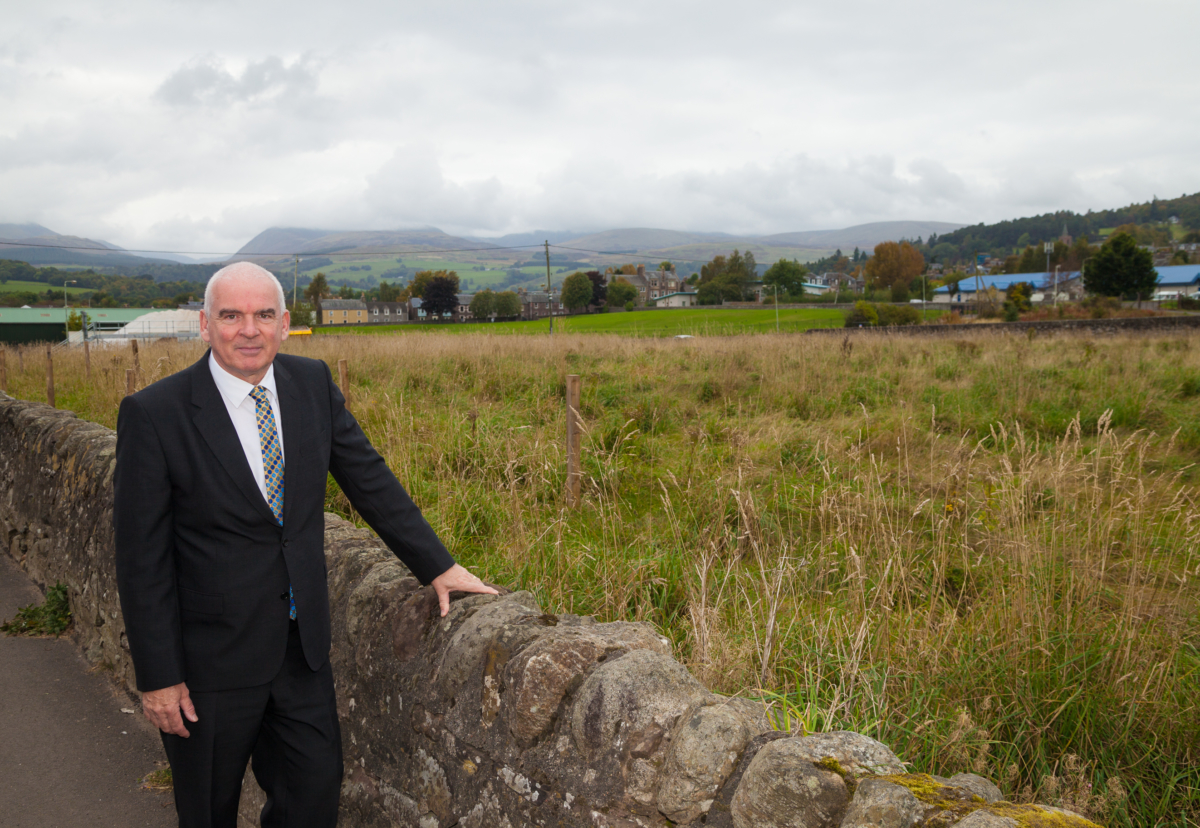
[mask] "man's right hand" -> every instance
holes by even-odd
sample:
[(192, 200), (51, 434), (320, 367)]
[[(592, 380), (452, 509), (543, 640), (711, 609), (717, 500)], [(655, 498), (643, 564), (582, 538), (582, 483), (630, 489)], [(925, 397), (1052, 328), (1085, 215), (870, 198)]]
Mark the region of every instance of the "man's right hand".
[(197, 722), (198, 718), (185, 683), (143, 693), (142, 700), (144, 715), (161, 731), (187, 738), (190, 734), (183, 721), (184, 716), (189, 722)]

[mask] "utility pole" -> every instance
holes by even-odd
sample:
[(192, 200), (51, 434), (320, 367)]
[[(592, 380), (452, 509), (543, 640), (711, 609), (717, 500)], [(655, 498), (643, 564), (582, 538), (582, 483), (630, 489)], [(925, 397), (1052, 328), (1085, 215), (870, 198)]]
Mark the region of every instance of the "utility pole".
[(69, 342), (69, 316), (67, 296), (67, 284), (77, 284), (79, 280), (65, 280), (63, 285), (64, 301), (64, 330), (67, 335), (67, 339)]
[(780, 331), (778, 299), (778, 284), (773, 285), (775, 294), (775, 307), (776, 325), (776, 329), (777, 335)]
[(550, 321), (549, 326), (549, 331), (552, 336), (554, 331), (553, 320), (553, 300), (551, 290), (551, 279), (550, 262), (549, 245), (548, 240), (544, 241), (546, 265), (547, 287), (547, 300), (548, 312)]
[(295, 308), (297, 300), (298, 280), (298, 266), (299, 258), (297, 254), (295, 257), (294, 281), (293, 298), (293, 308)]

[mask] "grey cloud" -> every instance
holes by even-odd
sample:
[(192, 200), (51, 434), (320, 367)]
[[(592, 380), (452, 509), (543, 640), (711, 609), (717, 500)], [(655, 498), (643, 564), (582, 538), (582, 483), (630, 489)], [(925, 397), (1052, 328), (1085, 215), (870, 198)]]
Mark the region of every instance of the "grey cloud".
[(287, 65), (279, 56), (270, 56), (248, 64), (239, 75), (232, 74), (216, 57), (208, 56), (192, 60), (172, 73), (154, 92), (155, 100), (174, 106), (227, 106), (231, 103), (310, 96), (317, 91), (318, 75), (307, 57), (298, 59)]

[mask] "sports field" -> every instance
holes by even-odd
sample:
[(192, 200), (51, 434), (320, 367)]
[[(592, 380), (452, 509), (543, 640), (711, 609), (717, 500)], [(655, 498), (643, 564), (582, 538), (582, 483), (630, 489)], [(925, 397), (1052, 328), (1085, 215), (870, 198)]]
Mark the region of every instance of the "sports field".
[[(775, 332), (776, 316), (774, 309), (740, 309), (696, 308), (692, 309), (642, 311), (581, 315), (554, 318), (554, 331), (570, 333), (611, 333), (629, 336), (664, 337), (679, 335), (704, 336)], [(550, 319), (532, 321), (448, 324), (410, 324), (404, 325), (318, 328), (315, 332), (326, 335), (375, 335), (417, 333), (451, 333), (536, 334), (550, 332)], [(796, 332), (814, 328), (840, 327), (845, 319), (840, 311), (833, 309), (780, 309), (778, 316), (778, 331), (783, 332)]]

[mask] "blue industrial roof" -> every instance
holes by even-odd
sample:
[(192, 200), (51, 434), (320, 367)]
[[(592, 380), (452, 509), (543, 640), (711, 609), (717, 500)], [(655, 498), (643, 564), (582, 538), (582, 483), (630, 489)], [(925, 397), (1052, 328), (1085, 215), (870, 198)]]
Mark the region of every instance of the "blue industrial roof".
[(1200, 265), (1179, 265), (1160, 267), (1156, 268), (1159, 275), (1159, 286), (1200, 284)]
[[(1034, 273), (985, 275), (980, 275), (977, 283), (975, 275), (966, 274), (959, 279), (959, 292), (974, 292), (978, 283), (980, 289), (994, 287), (999, 291), (1006, 290), (1012, 283), (1027, 282), (1041, 289), (1050, 289), (1056, 280), (1053, 272), (1036, 272)], [(1159, 277), (1158, 286), (1187, 285), (1200, 284), (1200, 264), (1155, 267)], [(1057, 278), (1059, 285), (1080, 276), (1080, 271), (1059, 272)], [(948, 287), (936, 288), (935, 293), (949, 293)]]

